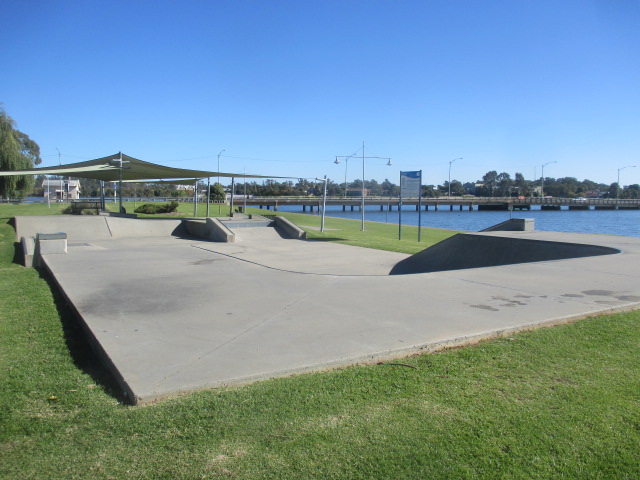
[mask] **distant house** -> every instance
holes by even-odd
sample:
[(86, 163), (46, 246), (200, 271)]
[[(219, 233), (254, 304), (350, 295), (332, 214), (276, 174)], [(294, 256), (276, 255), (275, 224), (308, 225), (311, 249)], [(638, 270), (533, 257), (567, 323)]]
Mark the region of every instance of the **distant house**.
[(58, 179), (52, 179), (46, 178), (43, 182), (42, 186), (44, 193), (44, 198), (49, 199), (49, 198), (61, 201), (69, 199), (80, 199), (80, 184), (78, 180)]
[(601, 198), (605, 196), (606, 192), (602, 192), (598, 190), (590, 190), (585, 192), (585, 197), (588, 198)]
[(484, 189), (484, 183), (476, 182), (478, 183), (474, 183), (468, 182), (470, 183), (465, 183), (463, 186), (465, 190), (468, 194), (474, 195), (479, 192), (483, 187)]
[[(361, 197), (363, 193), (361, 188), (348, 188), (346, 194), (348, 196), (354, 196)], [(365, 188), (364, 193), (365, 197), (370, 195), (370, 189), (366, 189)]]

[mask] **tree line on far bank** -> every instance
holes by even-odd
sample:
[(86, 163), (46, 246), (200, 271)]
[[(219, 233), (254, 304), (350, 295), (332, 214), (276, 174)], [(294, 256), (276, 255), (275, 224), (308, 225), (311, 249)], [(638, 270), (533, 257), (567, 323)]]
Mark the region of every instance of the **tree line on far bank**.
[[(427, 197), (454, 196), (511, 197), (540, 195), (540, 180), (527, 181), (521, 173), (516, 173), (513, 178), (506, 172), (498, 173), (494, 169), (475, 182), (463, 183), (457, 180), (445, 181), (440, 185), (422, 185), (422, 196)], [(0, 170), (19, 170), (32, 168), (41, 163), (39, 146), (26, 134), (17, 129), (14, 121), (0, 107)], [(640, 185), (634, 184), (620, 188), (616, 182), (609, 185), (585, 179), (580, 181), (572, 177), (556, 178), (544, 177), (544, 196), (568, 198), (594, 196), (635, 199), (640, 198)], [(323, 182), (315, 182), (305, 179), (279, 182), (274, 180), (244, 182), (239, 177), (235, 184), (235, 194), (259, 196), (290, 196), (323, 195)], [(188, 197), (193, 195), (193, 187), (159, 183), (125, 183), (121, 194), (126, 197)], [(23, 198), (30, 195), (43, 196), (43, 176), (0, 176), (0, 198)], [(399, 186), (386, 179), (380, 183), (375, 180), (364, 181), (366, 195), (398, 197), (400, 193)], [(362, 180), (358, 179), (346, 184), (335, 182), (329, 179), (326, 184), (328, 196), (362, 195)], [(96, 197), (100, 195), (100, 186), (98, 180), (80, 179), (81, 195), (85, 197)], [(211, 196), (213, 200), (222, 200), (229, 189), (214, 182), (211, 186)], [(104, 195), (113, 196), (113, 184), (108, 183)], [(205, 192), (206, 184), (201, 182), (200, 192)]]
[[(492, 171), (483, 176), (483, 180), (473, 183), (462, 183), (456, 180), (451, 181), (451, 196), (501, 197), (540, 196), (540, 181), (527, 181), (518, 173), (513, 180), (507, 173), (497, 173)], [(545, 177), (544, 182), (544, 196), (571, 198), (593, 196), (607, 198), (640, 199), (640, 185), (636, 184), (623, 187), (617, 193), (617, 182), (609, 185), (586, 180), (581, 181), (571, 177), (559, 178)], [(323, 192), (323, 182), (314, 182), (305, 179), (279, 182), (271, 179), (258, 182), (251, 181), (244, 183), (242, 179), (237, 179), (235, 185), (235, 195), (268, 196), (321, 196)], [(193, 187), (156, 183), (124, 183), (122, 195), (126, 197), (172, 197), (177, 198), (193, 196)], [(386, 179), (380, 183), (375, 180), (365, 180), (365, 191), (368, 196), (381, 196), (398, 197), (400, 193), (399, 186)], [(449, 183), (445, 181), (440, 185), (422, 185), (422, 197), (440, 197), (447, 196), (449, 192)], [(83, 197), (99, 197), (99, 182), (95, 180), (81, 179), (81, 191)], [(327, 196), (345, 196), (345, 184), (335, 182), (329, 179), (327, 183)], [(211, 183), (211, 200), (224, 200), (226, 192), (230, 192), (230, 187)], [(347, 195), (361, 195), (362, 181), (358, 179), (347, 183)], [(104, 195), (113, 196), (113, 184), (107, 184)], [(202, 182), (199, 187), (199, 191), (204, 193), (207, 189), (206, 183)], [(36, 187), (34, 194), (43, 195), (42, 188)], [(42, 185), (42, 180), (38, 179), (35, 184)]]

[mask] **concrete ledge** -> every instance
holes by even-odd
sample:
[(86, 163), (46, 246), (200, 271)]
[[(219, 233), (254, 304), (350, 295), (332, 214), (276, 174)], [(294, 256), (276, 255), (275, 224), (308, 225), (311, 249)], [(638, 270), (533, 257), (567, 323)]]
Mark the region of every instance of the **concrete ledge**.
[(500, 231), (534, 231), (535, 219), (510, 219), (510, 220), (500, 223), (485, 229), (481, 230), (481, 232)]
[(235, 236), (229, 229), (216, 218), (207, 218), (205, 219), (183, 219), (182, 221), (186, 231), (190, 235), (206, 240), (225, 242), (234, 242)]
[(224, 225), (221, 221), (216, 218), (212, 218), (208, 217), (205, 222), (210, 229), (209, 238), (211, 240), (229, 243), (235, 242), (235, 234)]
[(35, 248), (32, 262), (37, 266), (41, 266), (42, 260), (42, 255), (67, 254), (67, 237), (66, 233), (38, 233), (35, 240)]
[(287, 219), (280, 216), (276, 216), (274, 220), (275, 220), (275, 226), (276, 230), (286, 237), (294, 239), (307, 239), (306, 232), (293, 223)]
[(26, 237), (22, 236), (20, 240), (21, 245), (23, 254), (23, 265), (26, 267), (33, 267), (34, 263), (35, 243), (35, 238), (30, 236)]
[(111, 212), (107, 212), (105, 215), (109, 217), (114, 217), (127, 218), (134, 219), (138, 218), (138, 215), (134, 213), (125, 213)]

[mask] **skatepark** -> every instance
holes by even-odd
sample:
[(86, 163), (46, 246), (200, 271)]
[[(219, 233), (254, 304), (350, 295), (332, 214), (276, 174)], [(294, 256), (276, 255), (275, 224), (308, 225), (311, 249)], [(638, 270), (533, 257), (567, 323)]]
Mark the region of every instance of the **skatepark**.
[(27, 260), (48, 271), (78, 317), (91, 344), (112, 373), (130, 402), (139, 404), (190, 391), (360, 363), (377, 362), (452, 346), (463, 345), (521, 330), (567, 322), (598, 313), (637, 308), (640, 303), (640, 245), (639, 238), (527, 231), (461, 234), (413, 256), (325, 242), (308, 241), (297, 227), (261, 217), (189, 220), (152, 220), (102, 216), (54, 216), (46, 217), (16, 217), (16, 231)]

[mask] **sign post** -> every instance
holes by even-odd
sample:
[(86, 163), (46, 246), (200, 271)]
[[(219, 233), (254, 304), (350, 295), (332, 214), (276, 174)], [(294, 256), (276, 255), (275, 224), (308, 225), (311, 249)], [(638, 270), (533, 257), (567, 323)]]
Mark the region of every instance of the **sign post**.
[(400, 172), (400, 188), (399, 211), (399, 240), (402, 240), (402, 208), (403, 198), (418, 197), (418, 242), (421, 242), (421, 195), (422, 171)]

